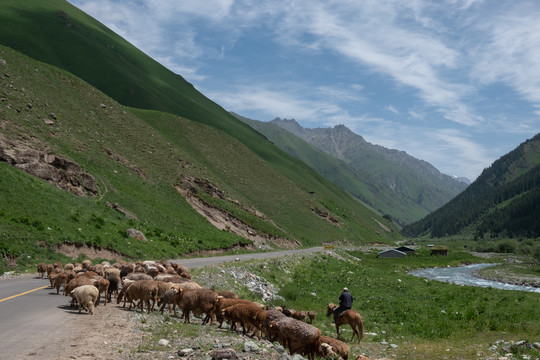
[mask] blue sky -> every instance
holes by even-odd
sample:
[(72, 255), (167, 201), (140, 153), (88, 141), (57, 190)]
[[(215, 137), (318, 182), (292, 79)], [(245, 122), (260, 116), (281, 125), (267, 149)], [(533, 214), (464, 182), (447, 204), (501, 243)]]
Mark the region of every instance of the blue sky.
[(276, 117), (294, 119), (306, 128), (327, 127), (343, 124), (372, 143), (405, 151), (415, 157), (428, 161), (444, 173), (474, 179), (494, 161), (540, 131), (540, 1), (425, 0), (308, 0), (276, 0), (268, 1), (234, 0), (68, 0), (73, 4), (100, 21), (166, 67), (190, 81), (197, 89), (226, 109), (256, 120), (269, 121)]

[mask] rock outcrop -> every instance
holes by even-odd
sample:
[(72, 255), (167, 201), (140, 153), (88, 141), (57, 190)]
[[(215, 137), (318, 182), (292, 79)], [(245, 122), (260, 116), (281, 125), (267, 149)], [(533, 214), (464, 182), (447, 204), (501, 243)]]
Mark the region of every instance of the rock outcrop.
[(0, 161), (5, 162), (34, 176), (41, 178), (58, 187), (69, 191), (76, 195), (84, 197), (91, 196), (96, 196), (98, 192), (97, 184), (93, 176), (83, 171), (80, 165), (73, 161), (63, 157), (58, 156), (49, 152), (37, 149), (30, 144), (21, 141), (11, 140), (0, 134)]

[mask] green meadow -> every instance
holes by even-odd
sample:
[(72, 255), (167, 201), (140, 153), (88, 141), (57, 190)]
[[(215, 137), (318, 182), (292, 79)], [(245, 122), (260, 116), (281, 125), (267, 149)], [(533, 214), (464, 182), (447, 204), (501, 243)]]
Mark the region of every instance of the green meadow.
[[(279, 295), (284, 297), (285, 301), (275, 301), (272, 305), (279, 306), (284, 305), (295, 310), (313, 310), (317, 313), (315, 324), (324, 335), (335, 336), (335, 329), (330, 319), (325, 316), (327, 303), (336, 302), (342, 287), (347, 286), (355, 298), (353, 308), (362, 315), (366, 335), (360, 344), (349, 342), (352, 332), (348, 326), (341, 326), (342, 337), (351, 347), (351, 353), (355, 356), (362, 354), (372, 357), (388, 357), (400, 359), (480, 359), (512, 352), (514, 356), (529, 355), (532, 359), (540, 357), (539, 349), (509, 345), (505, 350), (496, 345), (502, 340), (511, 343), (521, 341), (531, 344), (540, 341), (540, 294), (527, 292), (463, 286), (428, 280), (410, 275), (409, 271), (421, 268), (454, 266), (486, 261), (464, 252), (452, 251), (449, 256), (429, 256), (427, 249), (403, 259), (376, 259), (377, 251), (369, 252), (337, 250), (340, 259), (325, 253), (252, 262), (243, 266), (279, 288)], [(209, 269), (193, 269), (192, 276), (196, 280), (203, 274), (208, 277)], [(258, 300), (240, 288), (236, 289), (244, 297)], [(220, 271), (232, 265), (215, 266), (214, 271)], [(222, 286), (235, 288), (235, 283)], [(394, 349), (389, 344), (398, 345)]]

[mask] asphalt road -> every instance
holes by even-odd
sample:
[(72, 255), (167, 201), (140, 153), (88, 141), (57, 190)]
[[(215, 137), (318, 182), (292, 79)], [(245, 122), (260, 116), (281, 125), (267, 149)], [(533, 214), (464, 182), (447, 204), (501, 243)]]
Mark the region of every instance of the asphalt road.
[[(56, 295), (56, 290), (48, 288), (49, 279), (39, 279), (36, 274), (22, 276), (12, 279), (0, 279), (0, 359), (41, 359), (46, 358), (51, 346), (51, 339), (71, 335), (78, 331), (76, 318), (72, 315), (78, 311), (69, 308), (69, 298), (62, 295)], [(216, 263), (231, 262), (249, 259), (261, 259), (321, 251), (323, 246), (307, 249), (225, 256), (173, 260), (189, 268), (202, 267)], [(62, 344), (68, 348), (71, 344)]]

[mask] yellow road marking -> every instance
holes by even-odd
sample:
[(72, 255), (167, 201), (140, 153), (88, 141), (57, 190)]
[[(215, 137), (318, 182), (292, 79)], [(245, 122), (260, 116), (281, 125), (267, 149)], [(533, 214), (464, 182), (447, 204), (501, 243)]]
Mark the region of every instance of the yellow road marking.
[(45, 285), (47, 286), (44, 286), (28, 291), (15, 295), (2, 299), (0, 299), (0, 302), (2, 302), (13, 298), (27, 294), (38, 290), (43, 289), (47, 287), (49, 287), (49, 285)]

